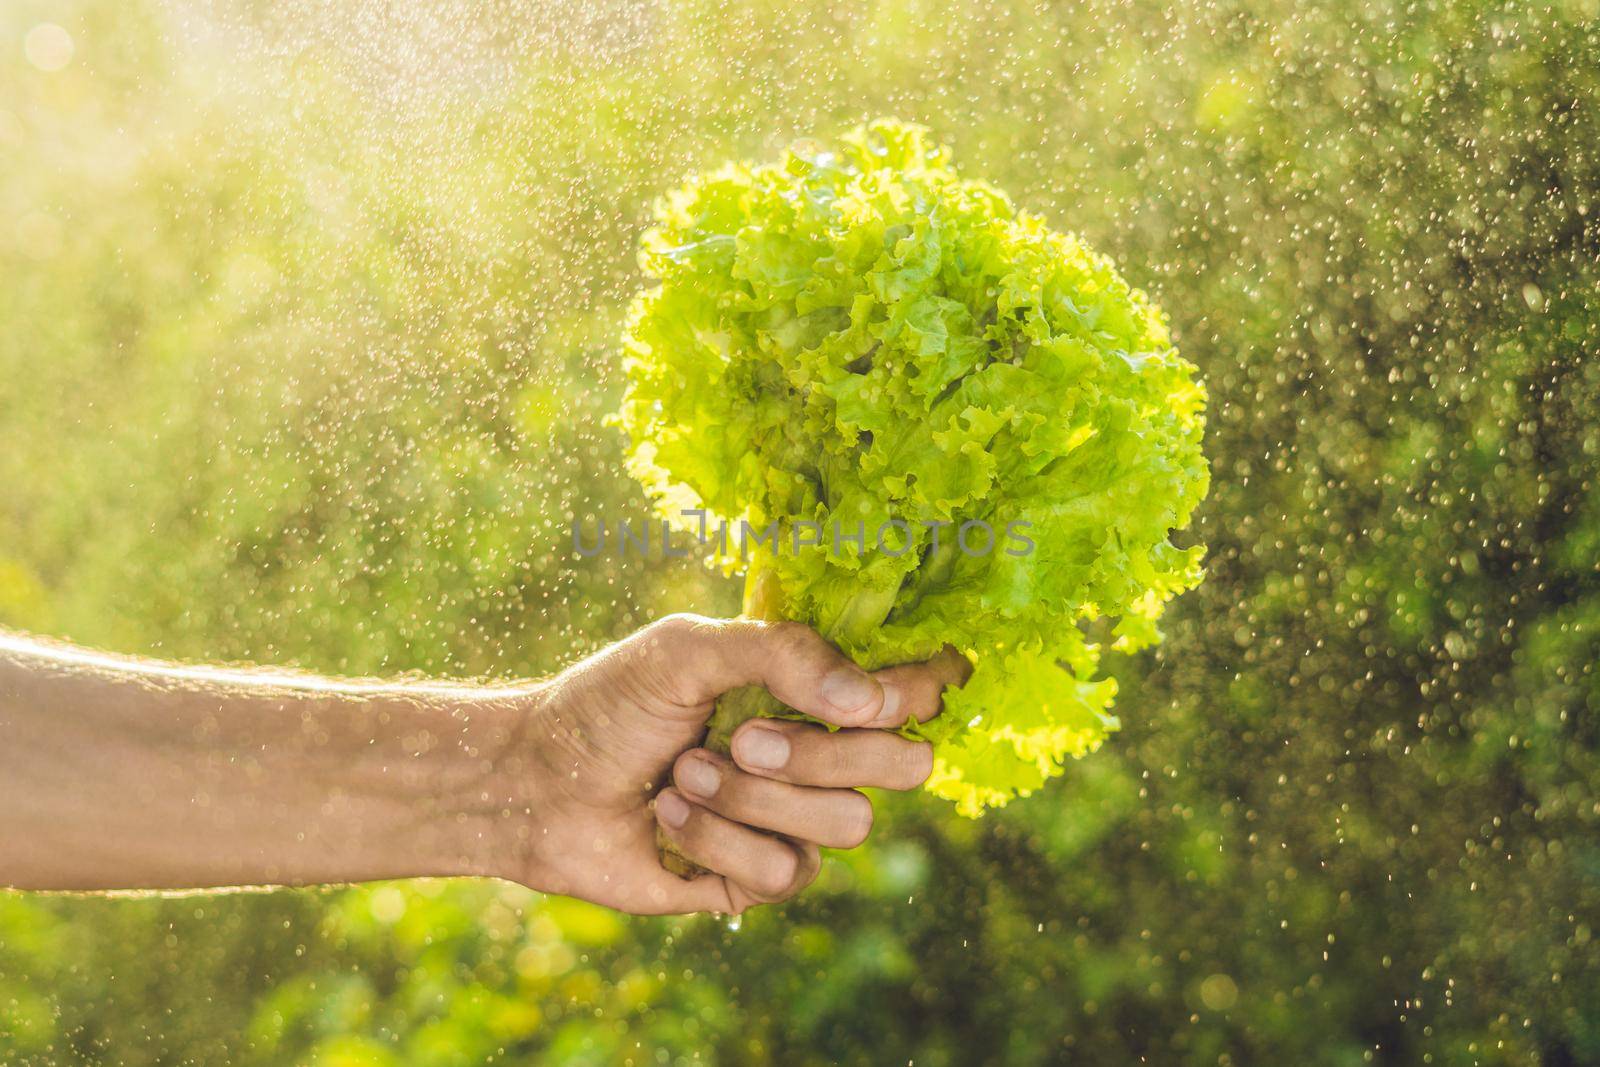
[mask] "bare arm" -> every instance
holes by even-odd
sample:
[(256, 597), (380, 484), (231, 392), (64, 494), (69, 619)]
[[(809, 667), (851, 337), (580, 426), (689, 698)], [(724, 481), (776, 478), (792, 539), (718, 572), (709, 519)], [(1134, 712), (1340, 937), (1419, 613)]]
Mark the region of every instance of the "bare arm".
[(353, 881), (415, 875), (489, 874), (498, 809), (485, 790), (491, 766), (506, 759), (511, 733), (535, 690), (344, 682), (289, 675), (189, 667), (105, 656), (0, 633), (0, 884), (41, 889), (167, 888)]

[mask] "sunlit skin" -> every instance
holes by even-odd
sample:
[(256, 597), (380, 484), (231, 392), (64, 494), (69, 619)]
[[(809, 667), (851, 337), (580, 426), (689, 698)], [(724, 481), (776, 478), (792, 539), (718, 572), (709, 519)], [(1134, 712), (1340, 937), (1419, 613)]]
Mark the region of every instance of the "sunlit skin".
[[(819, 872), (819, 847), (851, 848), (867, 838), (873, 814), (861, 787), (910, 789), (925, 780), (933, 764), (929, 746), (900, 737), (892, 727), (936, 714), (944, 687), (965, 677), (966, 663), (951, 650), (929, 662), (866, 674), (813, 632), (799, 625), (672, 615), (546, 681), (504, 686), (338, 680), (274, 672), (175, 665), (100, 654), (0, 633), (0, 884), (22, 889), (91, 891), (339, 883), (414, 876), (492, 876), (638, 913), (738, 912), (803, 890)], [(731, 759), (696, 748), (717, 695), (747, 683), (763, 685), (791, 706), (837, 728), (771, 719), (747, 723), (734, 735)], [(659, 864), (657, 828), (709, 873), (683, 880)]]

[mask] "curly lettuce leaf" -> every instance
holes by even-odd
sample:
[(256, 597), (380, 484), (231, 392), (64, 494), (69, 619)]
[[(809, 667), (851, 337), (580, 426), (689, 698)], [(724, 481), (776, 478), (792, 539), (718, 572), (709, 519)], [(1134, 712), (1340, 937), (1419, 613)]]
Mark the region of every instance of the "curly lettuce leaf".
[[(641, 246), (641, 266), (659, 283), (635, 301), (624, 340), (628, 386), (619, 420), (632, 439), (628, 464), (670, 520), (698, 529), (683, 510), (703, 509), (712, 523), (778, 528), (777, 544), (723, 554), (719, 562), (774, 584), (782, 615), (812, 624), (867, 668), (929, 657), (953, 643), (975, 666), (967, 686), (947, 693), (945, 715), (911, 731), (935, 742), (937, 765), (927, 787), (970, 815), (1032, 791), (1115, 729), (1113, 682), (1096, 677), (1099, 650), (1084, 637), (1090, 620), (1111, 618), (1117, 648), (1138, 649), (1159, 641), (1158, 619), (1168, 599), (1199, 581), (1201, 550), (1172, 544), (1209, 486), (1202, 446), (1205, 393), (1172, 343), (1162, 314), (1101, 255), (1015, 207), (1000, 190), (959, 176), (921, 127), (880, 120), (828, 146), (796, 145), (774, 164), (730, 164), (663, 198)], [(987, 553), (964, 551), (959, 536), (965, 523), (985, 523), (999, 541)], [(816, 533), (823, 544), (790, 550)]]

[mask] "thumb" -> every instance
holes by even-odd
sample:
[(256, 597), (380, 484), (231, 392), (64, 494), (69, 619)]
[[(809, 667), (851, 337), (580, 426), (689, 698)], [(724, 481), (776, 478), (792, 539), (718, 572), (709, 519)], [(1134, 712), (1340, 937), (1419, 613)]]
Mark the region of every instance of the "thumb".
[(686, 704), (706, 703), (730, 689), (746, 685), (761, 685), (790, 707), (822, 721), (841, 726), (859, 726), (874, 720), (883, 708), (886, 694), (882, 685), (809, 627), (793, 622), (770, 622), (744, 619), (716, 620), (681, 614), (667, 617), (648, 629), (676, 680), (676, 687)]

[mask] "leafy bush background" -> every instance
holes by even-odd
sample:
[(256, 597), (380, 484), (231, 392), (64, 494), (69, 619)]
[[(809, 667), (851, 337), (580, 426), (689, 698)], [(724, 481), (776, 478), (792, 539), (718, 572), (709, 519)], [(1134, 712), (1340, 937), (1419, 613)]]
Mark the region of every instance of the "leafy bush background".
[[(538, 675), (666, 610), (732, 611), (734, 590), (685, 565), (573, 559), (567, 518), (640, 507), (601, 416), (616, 404), (615, 339), (648, 200), (688, 171), (887, 112), (930, 123), (962, 164), (1112, 254), (1162, 301), (1211, 390), (1215, 485), (1196, 534), (1211, 546), (1208, 583), (1177, 603), (1160, 652), (1118, 664), (1124, 733), (1036, 798), (973, 824), (926, 797), (892, 799), (869, 850), (833, 860), (814, 892), (744, 922), (634, 920), (500, 884), (407, 883), (334, 891), (119, 900), (0, 895), (0, 1059), (16, 1064), (1007, 1063), (1600, 1063), (1600, 572), (1600, 9), (1594, 0), (1122, 3), (520, 5), (16, 0), (0, 17), (0, 623), (132, 652), (287, 663), (336, 672)], [(68, 28), (77, 52), (54, 74), (29, 65), (23, 37), (45, 20)]]

